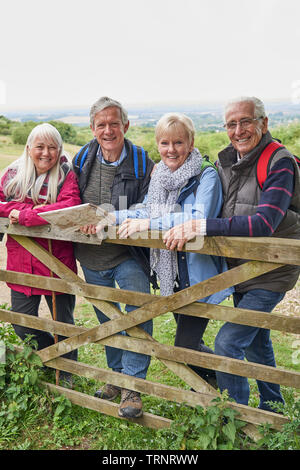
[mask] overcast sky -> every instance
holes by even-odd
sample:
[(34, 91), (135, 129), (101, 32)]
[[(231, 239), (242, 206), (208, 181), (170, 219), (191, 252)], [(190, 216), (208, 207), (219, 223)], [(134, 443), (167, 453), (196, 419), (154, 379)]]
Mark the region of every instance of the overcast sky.
[(296, 95), (300, 97), (300, 2), (293, 0), (82, 0), (15, 0), (11, 2), (0, 0), (1, 10), (0, 38), (1, 42), (0, 71), (0, 111), (13, 108), (42, 109), (46, 107), (89, 106), (100, 96), (108, 95), (121, 101), (126, 105), (135, 104), (223, 102), (232, 97), (244, 94), (256, 95), (264, 100), (292, 99)]

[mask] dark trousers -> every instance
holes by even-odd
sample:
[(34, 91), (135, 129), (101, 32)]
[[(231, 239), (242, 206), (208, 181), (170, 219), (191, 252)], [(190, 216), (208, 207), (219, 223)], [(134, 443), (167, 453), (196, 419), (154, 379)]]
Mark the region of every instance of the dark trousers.
[[(179, 314), (173, 314), (177, 325), (175, 340), (174, 345), (180, 347), (191, 349), (202, 352), (213, 354), (213, 350), (206, 346), (202, 338), (209, 320), (205, 318)], [(198, 375), (204, 379), (210, 378), (212, 379), (216, 379), (216, 374), (214, 370), (208, 369), (201, 367), (197, 366), (189, 365), (190, 368), (195, 371)]]
[[(15, 312), (36, 316), (38, 316), (38, 311), (41, 300), (41, 295), (36, 295), (26, 296), (25, 294), (12, 290), (11, 291), (11, 302), (12, 310)], [(56, 314), (57, 312), (56, 320), (63, 323), (74, 324), (74, 319), (73, 314), (75, 306), (75, 296), (68, 294), (56, 294)], [(33, 335), (33, 339), (37, 342), (37, 349), (40, 350), (45, 348), (54, 344), (54, 337), (48, 332), (34, 329), (17, 325), (13, 325), (16, 334), (23, 340), (26, 338), (26, 335)], [(52, 295), (44, 295), (52, 316), (53, 317)], [(77, 350), (66, 353), (63, 357), (74, 360), (77, 360)], [(58, 336), (58, 342), (66, 338), (63, 336)]]

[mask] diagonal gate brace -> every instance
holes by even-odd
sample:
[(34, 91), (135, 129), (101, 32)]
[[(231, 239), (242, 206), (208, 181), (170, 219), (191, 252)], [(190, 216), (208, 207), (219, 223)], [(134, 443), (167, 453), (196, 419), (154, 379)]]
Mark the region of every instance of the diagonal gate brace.
[(40, 351), (39, 354), (43, 362), (50, 360), (78, 348), (80, 346), (103, 339), (107, 337), (147, 321), (165, 313), (189, 304), (201, 298), (219, 291), (236, 284), (257, 276), (268, 271), (278, 268), (277, 264), (251, 261), (221, 274), (166, 297), (161, 297), (131, 312), (123, 317), (112, 320), (89, 330), (89, 331), (62, 341)]

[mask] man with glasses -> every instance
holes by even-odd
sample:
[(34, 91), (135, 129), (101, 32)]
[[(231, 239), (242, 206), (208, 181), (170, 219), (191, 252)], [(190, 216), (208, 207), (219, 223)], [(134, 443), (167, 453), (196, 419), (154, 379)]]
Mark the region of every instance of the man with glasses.
[[(219, 236), (270, 236), (300, 239), (300, 173), (295, 158), (285, 147), (281, 146), (271, 159), (269, 170), (262, 188), (258, 185), (257, 174), (257, 163), (264, 150), (273, 140), (268, 128), (268, 122), (263, 103), (255, 97), (242, 97), (227, 104), (225, 111), (225, 127), (231, 143), (219, 153), (218, 167), (223, 187), (224, 201), (221, 219), (193, 220), (169, 230), (164, 237), (167, 248), (181, 250), (184, 244), (196, 235)], [(220, 330), (215, 341), (215, 354), (254, 362), (275, 367), (275, 359), (269, 330), (226, 322)], [(235, 286), (234, 301), (235, 307), (270, 312), (283, 298), (286, 292), (294, 287), (298, 279), (300, 267), (295, 266), (285, 266)], [(218, 384), (221, 390), (227, 389), (230, 396), (239, 403), (247, 405), (249, 397), (249, 386), (247, 378), (225, 373), (217, 372)], [(264, 410), (273, 411), (268, 402), (284, 403), (279, 385), (261, 381), (257, 381), (260, 397), (259, 407)], [(229, 267), (232, 268), (245, 262), (245, 259), (227, 259)]]

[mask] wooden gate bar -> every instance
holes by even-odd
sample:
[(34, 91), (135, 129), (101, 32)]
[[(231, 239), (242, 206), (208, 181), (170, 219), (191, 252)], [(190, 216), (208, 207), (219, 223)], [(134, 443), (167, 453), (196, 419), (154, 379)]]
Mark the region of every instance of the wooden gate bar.
[(216, 305), (197, 302), (179, 309), (177, 309), (175, 313), (201, 317), (218, 320), (225, 322), (229, 322), (256, 327), (287, 332), (295, 334), (300, 334), (300, 316), (288, 316), (277, 313), (270, 313), (221, 305)]
[[(60, 357), (50, 361), (49, 363), (51, 367), (55, 368), (57, 367), (76, 375), (94, 379), (120, 386), (126, 388), (130, 388), (144, 394), (151, 395), (167, 400), (182, 404), (187, 403), (191, 406), (195, 407), (199, 405), (205, 407), (209, 406), (216, 397), (211, 394), (194, 392), (189, 390), (179, 389), (175, 387), (129, 376), (109, 370), (74, 361)], [(256, 408), (250, 408), (251, 412), (249, 416), (249, 406), (238, 404), (234, 402), (228, 402), (228, 406), (239, 413), (239, 419), (257, 425), (269, 422), (274, 429), (280, 429), (282, 425), (288, 422), (288, 418), (281, 415)]]
[(142, 416), (138, 418), (123, 418), (118, 415), (118, 410), (119, 406), (117, 403), (113, 403), (109, 401), (93, 397), (86, 394), (49, 383), (45, 383), (45, 386), (49, 388), (52, 392), (57, 392), (65, 396), (73, 403), (85, 408), (91, 409), (113, 417), (128, 421), (154, 429), (161, 429), (170, 427), (172, 420), (145, 412), (144, 411)]
[[(206, 407), (212, 405), (216, 395), (177, 388), (176, 387), (130, 376), (109, 370), (61, 357), (48, 361), (48, 367), (66, 371), (72, 374), (109, 383), (126, 388), (130, 388), (138, 392), (182, 404), (187, 404), (194, 407), (199, 406)], [(233, 402), (228, 402), (228, 406), (236, 411), (239, 415), (239, 419), (243, 420), (254, 425), (269, 423), (275, 429), (280, 430), (282, 425), (288, 423), (288, 418), (276, 413), (250, 407)], [(22, 348), (16, 347), (17, 351)]]
[(198, 299), (219, 291), (226, 288), (272, 270), (277, 269), (278, 265), (271, 263), (264, 263), (251, 261), (223, 273), (208, 279), (200, 283), (166, 297), (160, 297), (156, 300), (131, 312), (124, 317), (112, 320), (108, 322), (79, 335), (75, 338), (70, 338), (48, 347), (39, 352), (40, 357), (44, 362), (64, 354), (78, 348), (79, 346), (102, 339), (154, 318), (162, 314), (191, 303)]
[(171, 359), (176, 357), (176, 361), (237, 375), (296, 388), (300, 389), (300, 373), (276, 368), (273, 367), (223, 356), (201, 352), (195, 350), (174, 346), (165, 345), (158, 342), (154, 344), (142, 339), (134, 338), (130, 338), (118, 335), (119, 336), (106, 338), (103, 342), (107, 345), (145, 354), (161, 359)]
[[(41, 289), (52, 290), (59, 292), (71, 294), (82, 297), (97, 299), (104, 301), (126, 303), (130, 303), (132, 305), (140, 306), (146, 303), (151, 302), (157, 297), (156, 295), (139, 292), (101, 286), (85, 283), (80, 277), (76, 275), (69, 279), (63, 278), (53, 278), (26, 273), (22, 273), (0, 269), (0, 281), (16, 284), (25, 285), (31, 287), (36, 287)], [(66, 276), (66, 272), (60, 272), (59, 276)]]
[(290, 239), (285, 239), (273, 237), (218, 237), (205, 237), (204, 242), (204, 246), (200, 253), (217, 255), (232, 258), (237, 258), (250, 260), (256, 260), (272, 262), (278, 262), (283, 264), (300, 265), (300, 240)]
[[(193, 244), (189, 243), (189, 248), (184, 247), (182, 251), (195, 252), (206, 254), (251, 260), (277, 262), (283, 264), (300, 265), (300, 240), (269, 237), (219, 237), (204, 237), (204, 243), (202, 249), (193, 248)], [(0, 218), (0, 232), (12, 235), (22, 235), (30, 237), (35, 237), (50, 238), (88, 244), (99, 245), (101, 242), (96, 235), (86, 235), (79, 232), (69, 232), (61, 229), (49, 224), (43, 226), (29, 227), (13, 224), (9, 224), (8, 218)], [(162, 239), (165, 232), (155, 231), (151, 232), (140, 232), (139, 236), (135, 239), (106, 239), (101, 243), (106, 243), (130, 245), (166, 249)]]
[[(276, 368), (259, 364), (201, 352), (185, 348), (162, 344), (156, 341), (152, 341), (120, 335), (116, 335), (111, 337), (102, 339), (96, 343), (150, 355), (160, 360), (166, 360), (173, 361), (176, 356), (176, 363), (184, 363), (212, 369), (256, 379), (284, 385), (296, 388), (300, 388), (300, 373), (278, 369)], [(0, 310), (0, 319), (25, 326), (29, 326), (39, 330), (48, 331), (64, 336), (73, 337), (90, 330), (82, 327), (78, 327), (74, 325), (67, 325), (63, 323), (8, 311)], [(213, 388), (211, 393), (216, 393)], [(53, 326), (50, 327), (51, 322)]]
[[(199, 245), (201, 246), (200, 239), (197, 243), (197, 237), (194, 238), (195, 244), (193, 249), (193, 240), (188, 243), (188, 249), (185, 245), (181, 251), (190, 252), (195, 252), (205, 254), (250, 260), (273, 262), (284, 264), (300, 265), (300, 240), (290, 239), (283, 239), (267, 237), (226, 237), (217, 236), (213, 237), (204, 237), (202, 249), (198, 249)], [(162, 240), (165, 231), (158, 232), (152, 231), (147, 234), (144, 232), (140, 232), (140, 238), (134, 239), (118, 239), (120, 238), (111, 239), (107, 238), (103, 243), (108, 243), (125, 245), (129, 245), (162, 249), (166, 249), (165, 245)], [(95, 242), (96, 235), (91, 235), (89, 242), (96, 244), (100, 242)]]
[[(105, 287), (85, 283), (80, 285), (62, 279), (43, 277), (31, 274), (27, 274), (4, 270), (0, 269), (0, 281), (35, 287), (81, 296), (87, 298), (101, 299), (104, 301), (126, 303), (130, 303), (140, 307), (158, 297), (156, 295)], [(203, 303), (199, 302), (195, 302), (191, 304), (174, 310), (175, 313), (207, 318), (263, 328), (300, 334), (300, 316), (288, 316), (276, 313), (269, 313), (227, 306)]]

